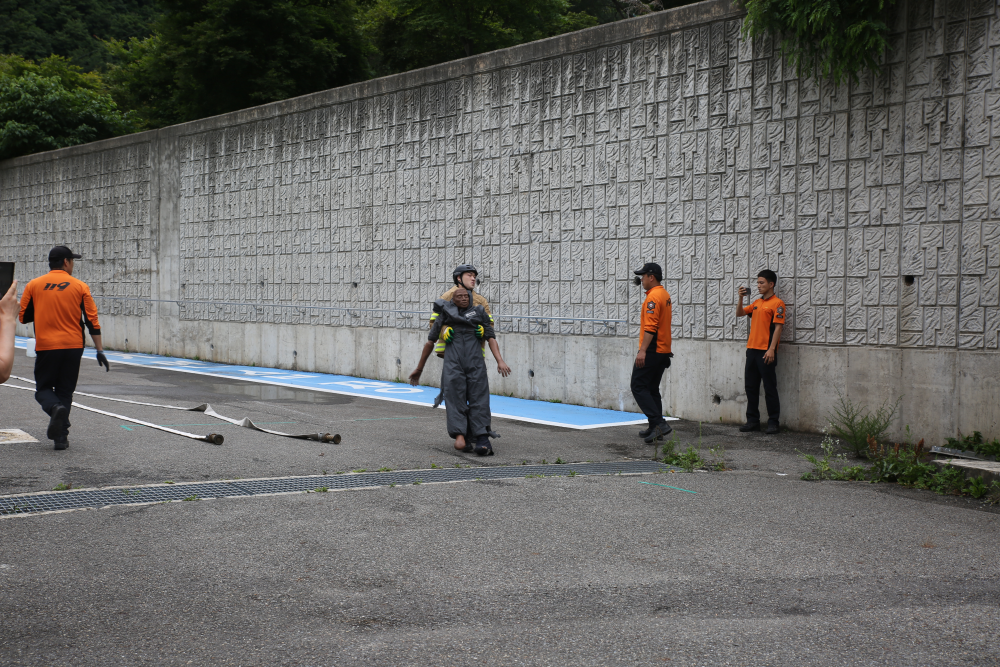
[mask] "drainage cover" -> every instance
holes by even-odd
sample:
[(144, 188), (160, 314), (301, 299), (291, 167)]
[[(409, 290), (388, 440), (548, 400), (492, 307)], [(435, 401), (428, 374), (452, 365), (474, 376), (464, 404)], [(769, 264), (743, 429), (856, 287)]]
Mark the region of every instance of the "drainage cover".
[(341, 490), (397, 485), (519, 478), (530, 476), (569, 476), (573, 471), (578, 475), (646, 474), (680, 469), (652, 461), (627, 461), (606, 463), (558, 464), (464, 468), (449, 468), (332, 475), (185, 483), (99, 489), (89, 489), (0, 496), (0, 515), (18, 515), (121, 505), (150, 504), (164, 502), (314, 491), (318, 488)]

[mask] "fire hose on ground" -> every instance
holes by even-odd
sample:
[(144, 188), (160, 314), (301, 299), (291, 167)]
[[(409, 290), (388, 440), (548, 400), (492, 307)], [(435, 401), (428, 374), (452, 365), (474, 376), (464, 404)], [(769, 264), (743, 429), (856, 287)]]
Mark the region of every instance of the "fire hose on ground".
[[(104, 396), (82, 392), (74, 392), (78, 395), (87, 396), (98, 399), (157, 408), (204, 413), (206, 415), (240, 427), (275, 436), (337, 444), (342, 441), (340, 434), (323, 433), (289, 434), (259, 427), (246, 417), (239, 420), (219, 414), (207, 403), (192, 407), (184, 407), (143, 402)], [(74, 401), (72, 405), (80, 409), (120, 419), (184, 437), (219, 445), (223, 444), (224, 436), (214, 433), (203, 436), (177, 430), (79, 404)], [(1, 386), (30, 391), (35, 391), (30, 387), (5, 384)], [(12, 379), (27, 382), (31, 379), (12, 375)]]

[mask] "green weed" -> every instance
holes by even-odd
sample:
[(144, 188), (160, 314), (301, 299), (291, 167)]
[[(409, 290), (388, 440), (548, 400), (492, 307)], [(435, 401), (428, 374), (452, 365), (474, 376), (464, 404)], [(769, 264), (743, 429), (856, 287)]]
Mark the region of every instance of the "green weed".
[(966, 481), (964, 472), (961, 468), (956, 468), (950, 465), (946, 465), (926, 481), (922, 480), (930, 490), (942, 495), (960, 495), (966, 487)]
[(799, 454), (813, 465), (813, 469), (802, 476), (803, 480), (821, 480), (868, 481), (872, 483), (895, 483), (908, 487), (931, 491), (944, 495), (966, 495), (992, 503), (1000, 503), (1000, 482), (993, 482), (990, 486), (981, 478), (966, 479), (964, 471), (951, 465), (939, 466), (928, 459), (929, 454), (924, 451), (924, 441), (920, 440), (915, 446), (907, 442), (888, 445), (878, 443), (874, 437), (868, 436), (867, 458), (872, 462), (870, 467), (859, 465), (839, 468), (834, 464), (846, 461), (845, 454), (833, 454), (839, 443), (825, 430), (822, 445), (823, 457)]
[(992, 505), (996, 505), (1000, 504), (1000, 481), (993, 480), (985, 499), (988, 504)]
[[(688, 472), (692, 472), (696, 469), (706, 467), (706, 463), (701, 457), (698, 449), (689, 444), (685, 451), (678, 453), (677, 449), (679, 442), (675, 433), (669, 440), (663, 442), (659, 447), (659, 453), (654, 455), (654, 460), (658, 460), (669, 465), (675, 465), (685, 469)], [(724, 469), (724, 461), (721, 467), (716, 463), (716, 469), (720, 470)], [(699, 436), (699, 444), (701, 440)]]
[(711, 465), (712, 468), (717, 471), (722, 471), (726, 470), (725, 463), (725, 449), (722, 445), (718, 445), (709, 449), (709, 453), (713, 461)]
[(324, 493), (329, 491), (329, 488), (325, 486), (321, 486), (316, 488), (315, 491), (316, 492)]
[(676, 457), (675, 464), (683, 468), (689, 473), (693, 472), (696, 468), (704, 467), (705, 463), (701, 458), (698, 452), (693, 446), (689, 445), (686, 451)]
[(196, 495), (191, 495), (182, 499), (184, 500), (182, 501), (195, 501), (199, 500), (198, 496)]
[(893, 483), (920, 488), (930, 488), (931, 479), (940, 471), (935, 465), (924, 460), (924, 441), (920, 440), (915, 447), (906, 443), (897, 443), (891, 446), (880, 445), (872, 437), (869, 441), (867, 457), (873, 462), (868, 472), (868, 480), (874, 483), (883, 482)]
[(947, 447), (965, 451), (971, 451), (980, 456), (990, 456), (1000, 458), (1000, 439), (996, 439), (988, 442), (983, 439), (982, 433), (978, 431), (974, 431), (972, 435), (963, 436), (960, 431), (957, 438), (946, 438)]
[(661, 456), (662, 463), (672, 464), (676, 455), (675, 450), (679, 443), (676, 433), (673, 434), (670, 440), (665, 441), (658, 447), (659, 453), (654, 450), (654, 460), (656, 460), (657, 456)]
[(798, 454), (813, 466), (813, 470), (802, 475), (802, 479), (816, 481), (828, 479), (839, 479), (839, 470), (833, 467), (835, 463), (846, 464), (846, 458), (845, 454), (836, 454), (835, 451), (840, 441), (833, 438), (828, 429), (823, 428), (824, 439), (820, 442), (823, 453), (822, 459), (810, 454), (804, 454), (796, 450)]
[(839, 479), (847, 481), (864, 481), (866, 478), (868, 473), (868, 469), (861, 465), (844, 467), (839, 473)]
[(66, 484), (64, 483), (60, 483), (54, 487), (53, 491), (61, 491), (70, 490), (72, 487), (72, 483)]
[(888, 399), (873, 411), (861, 405), (856, 405), (848, 398), (840, 393), (838, 402), (828, 417), (834, 434), (845, 441), (846, 446), (855, 456), (860, 458), (866, 454), (870, 437), (879, 443), (891, 424), (902, 398), (900, 397), (890, 404)]
[(988, 493), (989, 489), (985, 481), (982, 477), (975, 477), (970, 480), (969, 479), (968, 490), (969, 495), (976, 499), (981, 499)]

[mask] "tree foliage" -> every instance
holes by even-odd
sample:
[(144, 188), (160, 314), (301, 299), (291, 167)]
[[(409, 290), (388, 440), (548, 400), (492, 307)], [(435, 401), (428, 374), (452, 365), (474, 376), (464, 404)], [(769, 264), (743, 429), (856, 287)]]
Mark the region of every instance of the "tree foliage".
[(58, 56), (52, 56), (37, 64), (17, 56), (0, 56), (0, 159), (60, 148), (132, 132), (134, 127), (128, 114), (123, 114), (105, 91), (99, 75), (82, 71)]
[(783, 52), (790, 60), (800, 75), (828, 78), (838, 85), (848, 79), (856, 81), (863, 70), (879, 71), (888, 43), (888, 17), (896, 0), (744, 0), (744, 7), (748, 11), (743, 26), (743, 37), (773, 36), (779, 40)]
[(366, 46), (356, 24), (356, 8), (352, 0), (160, 0), (165, 12), (156, 25), (156, 34), (148, 39), (112, 42), (110, 46), (120, 62), (109, 75), (117, 99), (143, 109), (150, 124), (201, 118), (327, 89), (368, 78)]
[(108, 55), (100, 40), (113, 39), (127, 40), (132, 37), (145, 37), (151, 33), (151, 25), (158, 12), (154, 0), (0, 0), (0, 53), (17, 54), (36, 61), (40, 61), (54, 54), (70, 58), (77, 65), (87, 70), (100, 69), (108, 60)]
[(692, 4), (692, 0), (571, 0), (573, 11), (585, 12), (595, 17), (599, 23), (604, 23), (631, 18), (685, 5)]
[(596, 25), (598, 20), (593, 16), (582, 12), (572, 12), (568, 0), (374, 0), (366, 8), (363, 19), (364, 29), (376, 52), (376, 69), (380, 75), (414, 69), (473, 55)]
[(690, 0), (0, 0), (0, 50), (20, 55), (0, 57), (0, 155), (9, 156), (61, 147), (145, 128), (165, 126), (289, 98), (383, 75), (427, 66), (683, 4)]
[(114, 58), (104, 78), (115, 101), (120, 107), (134, 112), (138, 123), (145, 128), (157, 128), (180, 122), (185, 119), (178, 109), (174, 85), (174, 73), (163, 51), (160, 37), (154, 34), (143, 39), (133, 38), (127, 41), (109, 40), (104, 44)]

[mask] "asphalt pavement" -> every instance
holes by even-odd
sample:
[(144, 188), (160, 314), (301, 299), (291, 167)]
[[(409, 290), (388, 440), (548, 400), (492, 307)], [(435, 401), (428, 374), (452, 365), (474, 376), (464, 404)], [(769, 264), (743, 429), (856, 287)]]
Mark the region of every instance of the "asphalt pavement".
[[(0, 665), (619, 665), (1000, 665), (1000, 591), (998, 515), (971, 501), (883, 485), (803, 482), (798, 477), (807, 467), (795, 450), (817, 453), (820, 437), (812, 434), (739, 434), (733, 425), (675, 422), (679, 443), (725, 461), (726, 471), (625, 476), (525, 478), (162, 504), (0, 518)], [(198, 414), (78, 397), (78, 403), (185, 430), (226, 435), (222, 446), (188, 440), (90, 412), (73, 411), (69, 450), (56, 452), (43, 436), (47, 422), (30, 393), (0, 387), (0, 428), (21, 428), (41, 442), (0, 445), (0, 494), (48, 491), (60, 484), (84, 487), (331, 473), (341, 471), (633, 459), (652, 457), (630, 426), (580, 432), (497, 419), (497, 456), (484, 458), (454, 452), (444, 432), (443, 410), (117, 365), (109, 373), (86, 365), (79, 390), (140, 401), (189, 405), (208, 402), (220, 413), (289, 432), (332, 431), (344, 436), (340, 445), (286, 439), (249, 431)], [(31, 377), (30, 361), (18, 355), (14, 374)]]

